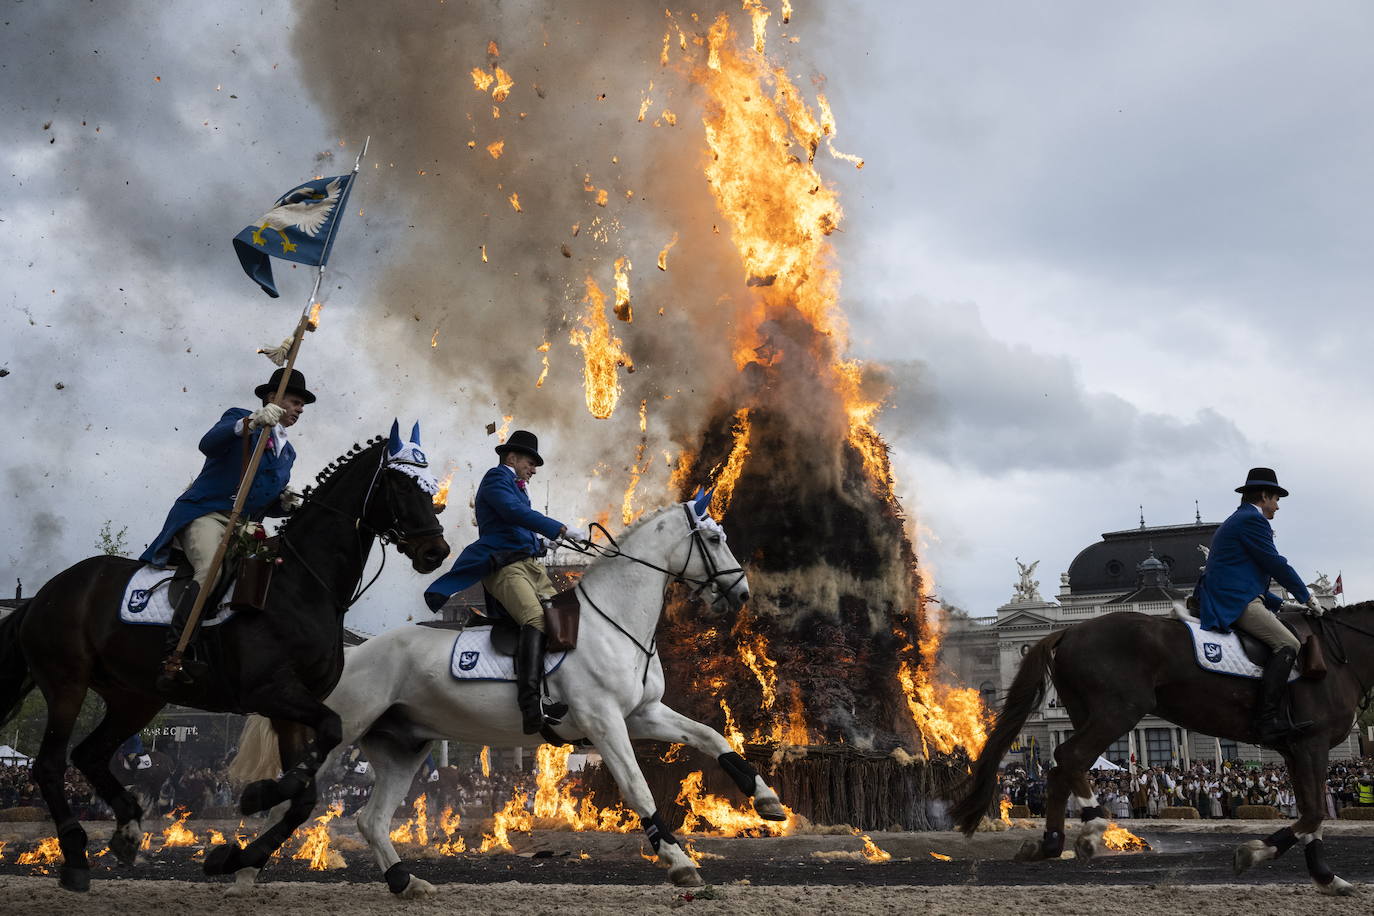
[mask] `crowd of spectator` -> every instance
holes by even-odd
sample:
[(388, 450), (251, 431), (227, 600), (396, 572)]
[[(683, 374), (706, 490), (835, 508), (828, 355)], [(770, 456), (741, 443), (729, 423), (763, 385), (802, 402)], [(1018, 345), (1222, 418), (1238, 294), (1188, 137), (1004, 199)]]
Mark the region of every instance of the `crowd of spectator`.
[[(1224, 761), (1219, 767), (1212, 760), (1183, 767), (1178, 765), (1144, 767), (1134, 770), (1091, 770), (1088, 777), (1100, 804), (1115, 818), (1155, 818), (1167, 807), (1194, 807), (1201, 818), (1234, 818), (1237, 807), (1247, 805), (1269, 805), (1287, 817), (1297, 817), (1296, 797), (1286, 768), (1283, 764), (1249, 765), (1239, 761)], [(1343, 807), (1374, 803), (1374, 758), (1335, 761), (1329, 765), (1326, 797), (1327, 817), (1335, 818)], [(1043, 816), (1045, 803), (1044, 773), (1013, 764), (1002, 773), (1002, 794), (1013, 804), (1025, 805), (1033, 816)], [(1069, 815), (1077, 814), (1078, 804), (1071, 796), (1069, 802)]]

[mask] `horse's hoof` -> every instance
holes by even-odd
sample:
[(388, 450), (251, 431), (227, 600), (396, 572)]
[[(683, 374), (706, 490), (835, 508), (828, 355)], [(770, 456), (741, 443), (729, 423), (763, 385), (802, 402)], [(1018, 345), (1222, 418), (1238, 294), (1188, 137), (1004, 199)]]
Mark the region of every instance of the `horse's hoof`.
[(669, 874), (669, 880), (677, 887), (697, 887), (704, 886), (705, 882), (700, 876), (697, 868), (691, 865), (683, 865), (670, 869)]
[(1026, 840), (1021, 846), (1014, 857), (1014, 861), (1023, 862), (1041, 861), (1045, 859), (1041, 843), (1033, 840)]
[(1087, 860), (1091, 859), (1096, 853), (1096, 846), (1091, 836), (1084, 835), (1077, 838), (1074, 845), (1075, 856), (1080, 859)]
[(207, 853), (203, 866), (203, 872), (208, 876), (222, 875), (237, 872), (243, 867), (240, 861), (240, 847), (235, 844), (222, 844), (216, 846)]
[(786, 821), (787, 813), (779, 800), (775, 797), (764, 797), (753, 800), (756, 814), (765, 820), (776, 821)]
[(109, 845), (111, 851), (121, 865), (130, 866), (135, 864), (142, 836), (139, 823), (131, 820), (116, 830), (112, 836)]
[(1333, 876), (1332, 880), (1327, 884), (1315, 883), (1319, 892), (1325, 895), (1336, 896), (1352, 896), (1355, 892), (1355, 886), (1348, 882), (1338, 876)]
[(420, 899), (437, 894), (437, 887), (424, 879), (411, 875), (407, 887), (396, 895), (403, 899)]
[(252, 867), (244, 867), (235, 872), (235, 882), (226, 891), (226, 896), (234, 898), (243, 897), (251, 893), (260, 869)]
[(63, 865), (59, 873), (60, 886), (71, 891), (83, 893), (89, 891), (91, 878), (89, 868), (80, 868)]
[(1268, 854), (1273, 852), (1273, 847), (1268, 846), (1263, 840), (1255, 839), (1246, 842), (1236, 847), (1233, 857), (1233, 873), (1238, 876), (1242, 874), (1250, 867), (1273, 856)]
[(249, 784), (243, 791), (240, 802), (240, 810), (242, 814), (249, 815), (265, 811), (285, 800), (276, 782), (270, 779), (262, 779)]

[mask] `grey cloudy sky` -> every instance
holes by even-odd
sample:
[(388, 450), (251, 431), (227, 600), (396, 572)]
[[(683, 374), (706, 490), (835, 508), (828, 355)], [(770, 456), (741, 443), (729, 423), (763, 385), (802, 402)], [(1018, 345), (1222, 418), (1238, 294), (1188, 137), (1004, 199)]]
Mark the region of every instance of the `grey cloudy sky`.
[[(1134, 526), (1141, 503), (1151, 525), (1226, 514), (1246, 468), (1271, 464), (1294, 495), (1278, 516), (1279, 545), (1305, 576), (1343, 570), (1354, 600), (1374, 594), (1373, 490), (1367, 482), (1370, 313), (1374, 139), (1374, 9), (1363, 3), (796, 3), (794, 63), (800, 75), (822, 74), (841, 129), (836, 145), (866, 158), (862, 172), (838, 161), (823, 166), (841, 191), (846, 220), (836, 242), (856, 355), (886, 365), (895, 390), (878, 426), (890, 439), (906, 504), (922, 528), (922, 554), (944, 598), (982, 614), (1009, 598), (1015, 557), (1040, 560), (1047, 593), (1078, 550), (1105, 531)], [(348, 99), (326, 101), (296, 57), (300, 42), (327, 42), (341, 21), (298, 22), (289, 4), (128, 5), (12, 3), (0, 17), (0, 367), (0, 420), (11, 433), (0, 471), (11, 535), (0, 550), (0, 587), (22, 575), (29, 590), (90, 551), (102, 520), (126, 524), (135, 551), (155, 534), (174, 495), (198, 470), (195, 437), (271, 369), (252, 349), (286, 334), (308, 289), (305, 274), (277, 268), (287, 298), (269, 303), (240, 272), (227, 240), (278, 193), (308, 175), (346, 171), (366, 126), (338, 121)], [(337, 244), (324, 322), (301, 364), (322, 398), (296, 430), (303, 477), (399, 415), (423, 419), (430, 451), (459, 472), (458, 499), (491, 457), (480, 427), (511, 409), (475, 360), (459, 368), (403, 349), (407, 303), (378, 301), (385, 271), (403, 258), (407, 227), (426, 219), (400, 177), (434, 164), (391, 160), (403, 146), (381, 134)], [(488, 39), (537, 47), (535, 3), (508, 3), (451, 58), (434, 59), (435, 82), (462, 81)], [(419, 580), (393, 567), (353, 622), (375, 632), (418, 610)], [(584, 515), (606, 508), (583, 468), (551, 465), (553, 504)], [(575, 399), (559, 408), (556, 442), (566, 454), (608, 439)], [(608, 117), (632, 120), (642, 85), (633, 84)], [(456, 546), (472, 535), (461, 511), (445, 517)], [(554, 86), (608, 77), (592, 65)], [(690, 117), (672, 142), (701, 144)], [(388, 58), (358, 59), (359, 84)], [(655, 33), (636, 58), (656, 58)]]

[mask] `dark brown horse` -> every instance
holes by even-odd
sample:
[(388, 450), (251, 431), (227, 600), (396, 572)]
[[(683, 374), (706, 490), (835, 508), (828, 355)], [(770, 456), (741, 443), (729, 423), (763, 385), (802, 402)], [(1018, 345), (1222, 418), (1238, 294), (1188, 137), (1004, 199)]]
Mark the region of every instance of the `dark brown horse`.
[[(1087, 782), (1086, 769), (1107, 747), (1150, 713), (1190, 730), (1242, 742), (1256, 743), (1251, 714), (1258, 695), (1258, 681), (1206, 672), (1197, 665), (1190, 636), (1179, 620), (1121, 611), (1086, 621), (1044, 638), (1025, 655), (986, 745), (974, 766), (970, 792), (950, 811), (958, 828), (971, 835), (995, 798), (999, 765), (1032, 712), (1039, 708), (1049, 676), (1074, 726), (1074, 735), (1054, 750), (1056, 764), (1047, 778), (1046, 827), (1042, 841), (1025, 845), (1019, 859), (1059, 858), (1064, 848), (1066, 801), (1071, 791), (1083, 806), (1083, 827), (1074, 845), (1079, 858), (1092, 856), (1109, 821)], [(1374, 681), (1374, 601), (1332, 610), (1313, 624), (1323, 638), (1329, 672), (1323, 680), (1297, 680), (1290, 688), (1293, 720), (1313, 722), (1300, 736), (1276, 748), (1288, 766), (1300, 814), (1298, 821), (1265, 838), (1240, 845), (1233, 856), (1236, 873), (1284, 853), (1296, 843), (1303, 845), (1309, 873), (1322, 893), (1346, 895), (1354, 890), (1325, 863), (1322, 840), (1329, 749), (1347, 738), (1360, 701)]]
[(168, 701), (212, 711), (252, 712), (303, 726), (281, 745), (282, 778), (248, 785), (239, 805), (246, 815), (291, 801), (283, 817), (242, 850), (235, 844), (218, 846), (206, 856), (206, 873), (255, 873), (315, 807), (315, 773), (325, 754), (340, 741), (340, 718), (321, 702), (338, 680), (342, 667), (343, 615), (354, 600), (374, 540), (394, 541), (419, 573), (434, 571), (449, 552), (430, 495), (412, 475), (416, 468), (391, 464), (387, 439), (379, 436), (365, 447), (355, 446), (323, 475), (281, 533), (281, 557), (265, 612), (244, 614), (200, 633), (200, 652), (211, 668), (210, 675), (166, 698), (154, 690), (164, 646), (164, 628), (122, 624), (118, 610), (126, 584), (140, 564), (120, 557), (89, 558), (57, 575), (25, 605), (0, 623), (0, 721), (11, 715), (35, 683), (46, 699), (49, 718), (33, 771), (55, 823), (64, 860), (60, 873), (61, 886), (82, 892), (90, 887), (86, 837), (64, 794), (63, 777), (74, 721), (87, 691), (95, 690), (107, 704), (104, 719), (73, 749), (72, 760), (115, 813), (118, 825), (109, 846), (123, 864), (133, 863), (141, 837), (141, 806), (110, 771), (111, 754), (128, 737), (143, 728)]

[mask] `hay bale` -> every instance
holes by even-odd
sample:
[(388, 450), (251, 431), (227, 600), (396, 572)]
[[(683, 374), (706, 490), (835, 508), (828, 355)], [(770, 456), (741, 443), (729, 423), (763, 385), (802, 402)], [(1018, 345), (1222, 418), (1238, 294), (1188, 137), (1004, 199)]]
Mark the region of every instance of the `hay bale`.
[(34, 806), (23, 806), (0, 810), (0, 822), (36, 822), (49, 820), (47, 812), (44, 808)]
[(1239, 819), (1247, 819), (1266, 820), (1279, 819), (1283, 816), (1276, 807), (1269, 805), (1240, 805), (1235, 808), (1234, 816)]
[(1014, 819), (1019, 818), (1025, 819), (1031, 817), (1029, 806), (1021, 804), (1015, 804), (1009, 808), (1008, 816)]
[(1361, 807), (1357, 806), (1350, 806), (1341, 809), (1338, 815), (1340, 819), (1355, 820), (1374, 820), (1374, 807), (1368, 806)]
[(1200, 818), (1199, 812), (1195, 807), (1189, 806), (1172, 806), (1162, 808), (1159, 813), (1159, 819), (1193, 820)]

